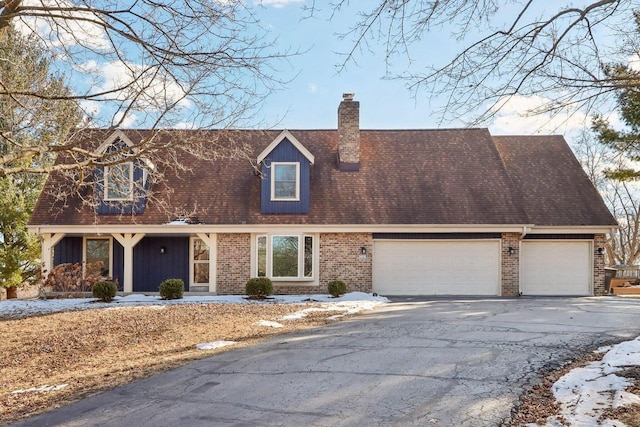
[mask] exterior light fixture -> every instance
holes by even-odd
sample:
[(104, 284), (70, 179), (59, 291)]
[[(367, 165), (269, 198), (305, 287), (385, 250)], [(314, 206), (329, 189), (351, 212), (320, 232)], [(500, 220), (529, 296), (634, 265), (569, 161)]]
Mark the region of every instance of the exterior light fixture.
[(603, 255), (604, 253), (604, 249), (603, 247), (599, 247), (597, 250), (597, 251), (599, 255)]
[(514, 247), (510, 247), (508, 248), (508, 252), (511, 256), (512, 255), (516, 253), (516, 249)]
[(364, 247), (361, 247), (360, 252), (361, 250), (361, 255), (366, 255), (367, 252), (366, 247), (362, 246)]

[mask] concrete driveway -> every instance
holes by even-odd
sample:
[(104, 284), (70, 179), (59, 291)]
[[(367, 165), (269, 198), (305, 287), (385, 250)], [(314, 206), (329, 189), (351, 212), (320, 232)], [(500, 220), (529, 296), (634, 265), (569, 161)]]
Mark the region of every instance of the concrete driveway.
[(345, 426), (382, 425), (497, 426), (509, 419), (511, 410), (523, 391), (536, 382), (539, 369), (553, 366), (579, 352), (604, 344), (630, 339), (640, 335), (640, 299), (599, 298), (437, 299), (420, 301), (402, 300), (356, 318), (317, 329), (281, 336), (253, 346), (227, 352), (90, 398), (17, 424), (23, 426), (211, 426), (224, 425), (247, 426)]

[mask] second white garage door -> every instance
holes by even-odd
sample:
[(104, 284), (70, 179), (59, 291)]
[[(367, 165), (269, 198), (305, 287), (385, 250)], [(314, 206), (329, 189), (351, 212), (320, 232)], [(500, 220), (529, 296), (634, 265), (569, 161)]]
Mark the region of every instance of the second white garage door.
[(540, 241), (532, 240), (522, 242), (521, 246), (520, 267), (520, 275), (521, 291), (523, 295), (591, 295), (592, 269), (591, 241)]
[(374, 242), (373, 261), (373, 291), (383, 295), (500, 295), (500, 240), (461, 241), (453, 240), (435, 241), (413, 240), (382, 240)]

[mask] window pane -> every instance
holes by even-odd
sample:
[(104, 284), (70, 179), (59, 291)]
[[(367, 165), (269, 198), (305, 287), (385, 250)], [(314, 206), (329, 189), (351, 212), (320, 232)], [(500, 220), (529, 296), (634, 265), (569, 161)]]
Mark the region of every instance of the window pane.
[(296, 177), (296, 165), (275, 165), (275, 177), (277, 181), (295, 181)]
[(207, 246), (202, 240), (198, 238), (199, 239), (194, 239), (194, 252), (193, 259), (196, 260), (209, 260), (209, 250)]
[(304, 277), (313, 277), (313, 237), (309, 236), (305, 236), (304, 239), (305, 243), (304, 262)]
[(201, 283), (209, 283), (209, 263), (195, 263), (194, 266), (194, 273), (193, 275), (194, 279), (194, 283), (200, 284)]
[(274, 165), (274, 194), (275, 198), (288, 199), (296, 199), (296, 172), (297, 168), (296, 165)]
[(272, 263), (273, 277), (298, 277), (298, 236), (274, 236), (272, 242)]
[(109, 240), (105, 239), (87, 239), (86, 244), (86, 263), (89, 264), (101, 263), (101, 275), (106, 276), (110, 276), (109, 266), (110, 266)]
[(130, 198), (131, 192), (131, 173), (132, 163), (124, 163), (122, 164), (116, 165), (106, 168), (107, 178), (106, 176), (107, 186), (107, 199), (126, 199)]
[(266, 236), (260, 236), (257, 240), (257, 258), (258, 262), (257, 267), (258, 267), (257, 272), (257, 277), (266, 277), (266, 273), (267, 269), (266, 265), (267, 257), (266, 259), (267, 247), (267, 240)]

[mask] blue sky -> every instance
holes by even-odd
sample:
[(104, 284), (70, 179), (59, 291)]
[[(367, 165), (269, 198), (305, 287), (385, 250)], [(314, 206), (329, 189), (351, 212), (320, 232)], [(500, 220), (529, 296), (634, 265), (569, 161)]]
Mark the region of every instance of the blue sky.
[[(261, 113), (267, 123), (280, 122), (284, 128), (336, 128), (337, 108), (344, 92), (355, 93), (360, 104), (362, 128), (437, 128), (437, 122), (431, 113), (431, 107), (424, 98), (413, 98), (402, 81), (383, 79), (385, 72), (384, 49), (358, 54), (356, 63), (351, 62), (342, 70), (338, 69), (344, 57), (340, 55), (351, 47), (349, 40), (340, 40), (337, 33), (347, 31), (355, 15), (344, 11), (328, 20), (328, 10), (320, 10), (314, 18), (305, 19), (306, 14), (301, 7), (302, 2), (291, 2), (281, 1), (282, 7), (265, 6), (257, 11), (263, 23), (276, 34), (282, 47), (305, 52), (290, 59), (290, 69), (284, 68), (284, 75), (295, 75), (295, 79), (269, 98)], [(462, 123), (452, 123), (452, 128)], [(431, 56), (436, 52), (430, 51)]]
[[(347, 9), (329, 19), (330, 8), (321, 5), (314, 18), (306, 20), (303, 5), (311, 2), (303, 0), (262, 0), (263, 7), (256, 11), (263, 24), (276, 35), (282, 48), (298, 49), (304, 53), (290, 59), (290, 69), (283, 68), (283, 78), (295, 75), (294, 79), (281, 90), (269, 97), (258, 117), (267, 125), (292, 129), (335, 128), (337, 107), (344, 92), (353, 92), (360, 103), (361, 127), (366, 129), (395, 128), (417, 129), (442, 127), (447, 128), (465, 126), (461, 120), (439, 123), (437, 112), (445, 100), (428, 100), (428, 94), (420, 92), (414, 97), (402, 80), (384, 79), (386, 69), (384, 47), (370, 46), (372, 50), (357, 53), (355, 62), (349, 62), (346, 68), (337, 70), (343, 59), (341, 55), (352, 47), (352, 41), (339, 39), (338, 34), (348, 31), (356, 18), (356, 11), (375, 3), (362, 1), (353, 2)], [(569, 117), (522, 117), (523, 111), (549, 101), (540, 97), (515, 97), (488, 126), (493, 134), (573, 133), (589, 125), (588, 117), (581, 114)], [(443, 63), (462, 48), (450, 35), (450, 29), (444, 28), (424, 36), (419, 48), (412, 50), (411, 64), (403, 57), (393, 58), (391, 71), (402, 72), (408, 67), (413, 71), (419, 71), (429, 64)]]
[[(337, 124), (337, 108), (344, 92), (355, 93), (355, 99), (360, 102), (361, 127), (367, 129), (413, 129), (442, 127), (451, 128), (465, 126), (462, 120), (439, 121), (438, 111), (442, 109), (445, 99), (430, 99), (429, 94), (421, 90), (416, 96), (408, 90), (404, 81), (383, 78), (388, 74), (419, 73), (429, 65), (444, 65), (468, 43), (479, 40), (481, 35), (472, 31), (465, 33), (466, 39), (461, 45), (451, 37), (451, 27), (432, 28), (411, 51), (411, 62), (405, 55), (394, 56), (388, 65), (385, 61), (385, 48), (373, 41), (367, 50), (356, 52), (354, 59), (341, 68), (344, 58), (340, 53), (348, 52), (355, 44), (352, 38), (341, 39), (338, 34), (347, 32), (357, 20), (357, 13), (380, 4), (379, 0), (353, 0), (337, 13), (327, 5), (328, 1), (315, 0), (214, 0), (220, 3), (237, 2), (248, 7), (277, 40), (274, 50), (302, 52), (279, 64), (273, 76), (285, 82), (277, 91), (267, 98), (256, 115), (241, 123), (241, 127), (259, 127), (301, 129), (334, 129)], [(539, 96), (513, 97), (488, 126), (493, 134), (571, 133), (588, 126), (589, 118), (582, 113), (567, 117), (522, 117), (524, 111), (552, 101)], [(84, 86), (98, 92), (109, 91), (122, 86), (129, 76), (144, 68), (133, 55), (125, 60), (115, 60), (112, 51), (110, 59), (97, 55), (80, 56), (70, 64), (60, 60), (61, 68), (76, 91), (82, 92)], [(66, 31), (58, 35), (60, 44), (72, 48), (77, 40), (84, 39), (84, 46), (99, 52), (109, 50), (106, 35), (98, 28), (79, 20)], [(114, 113), (104, 103), (84, 100), (82, 105), (88, 115), (107, 120), (91, 122), (97, 126), (109, 125)], [(159, 85), (149, 85), (149, 93), (141, 101), (153, 101), (155, 94), (177, 99), (185, 93), (175, 84), (163, 85), (161, 75)], [(128, 113), (120, 127), (147, 127), (153, 114), (147, 114), (152, 108), (143, 107)], [(501, 6), (499, 17), (491, 16), (493, 26), (500, 26), (496, 19), (511, 22), (521, 6)], [(26, 31), (36, 31), (43, 34), (59, 34), (49, 28), (47, 22), (25, 20)], [(197, 122), (179, 116), (170, 125), (180, 127), (198, 127)], [(538, 2), (534, 13), (542, 13), (545, 7), (557, 9), (566, 3)], [(179, 104), (185, 110), (193, 109), (193, 99), (182, 99)], [(312, 19), (304, 8), (312, 4), (317, 8)], [(127, 94), (121, 91), (112, 96), (128, 101)], [(212, 100), (212, 111), (220, 111)]]

